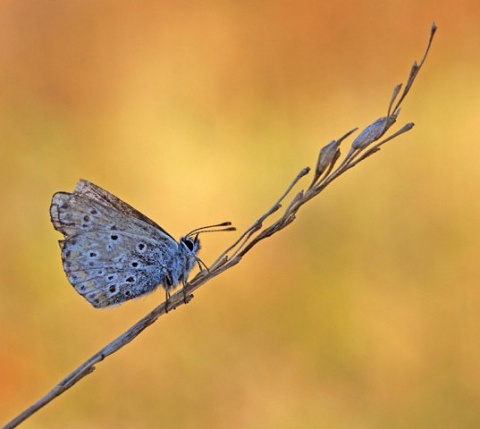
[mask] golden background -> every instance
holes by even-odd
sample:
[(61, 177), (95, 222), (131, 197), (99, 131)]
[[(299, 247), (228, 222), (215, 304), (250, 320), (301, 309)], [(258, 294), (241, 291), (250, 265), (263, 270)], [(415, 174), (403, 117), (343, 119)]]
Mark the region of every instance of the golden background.
[[(242, 263), (199, 290), (193, 302), (167, 315), (124, 349), (99, 365), (94, 373), (31, 418), (25, 428), (121, 428), (144, 427), (207, 428), (480, 428), (480, 332), (479, 205), (480, 7), (477, 1), (236, 1), (76, 1), (0, 1), (0, 200), (0, 423), (4, 423), (44, 394), (69, 372), (164, 299), (161, 291), (110, 310), (95, 310), (71, 288), (62, 270), (57, 240), (48, 213), (51, 195), (58, 190), (72, 191), (79, 177), (91, 180), (136, 207), (177, 237), (198, 226), (229, 219), (242, 231), (274, 202), (301, 168), (314, 165), (319, 148), (355, 126), (363, 127), (384, 114), (394, 84), (405, 80), (413, 60), (421, 58), (432, 20), (440, 26), (430, 56), (403, 108), (398, 124), (415, 121), (416, 127), (349, 172), (301, 210), (294, 224), (250, 252)], [(238, 234), (204, 235), (201, 258), (209, 264)]]

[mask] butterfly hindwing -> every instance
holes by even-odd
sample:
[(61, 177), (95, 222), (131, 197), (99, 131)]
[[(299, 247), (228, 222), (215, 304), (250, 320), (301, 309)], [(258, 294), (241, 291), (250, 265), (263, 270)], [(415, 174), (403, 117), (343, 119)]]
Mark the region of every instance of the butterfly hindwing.
[[(94, 307), (103, 307), (126, 301), (152, 291), (163, 282), (166, 274), (166, 267), (161, 261), (166, 259), (165, 255), (171, 250), (157, 245), (157, 243), (144, 237), (140, 241), (135, 237), (120, 232), (116, 232), (113, 239), (107, 239), (95, 232), (87, 232), (67, 239), (62, 242), (62, 262), (67, 277), (78, 293), (84, 296)], [(125, 252), (125, 248), (131, 249)]]

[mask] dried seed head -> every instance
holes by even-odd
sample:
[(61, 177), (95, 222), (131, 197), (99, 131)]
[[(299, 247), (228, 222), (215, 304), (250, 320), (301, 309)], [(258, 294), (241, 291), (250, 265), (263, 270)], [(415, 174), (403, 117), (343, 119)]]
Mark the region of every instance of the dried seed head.
[(315, 173), (315, 177), (319, 177), (325, 170), (328, 167), (337, 160), (340, 153), (339, 149), (340, 141), (333, 140), (327, 145), (323, 147), (320, 151), (319, 156), (317, 162)]
[(393, 114), (393, 115), (382, 117), (378, 119), (373, 123), (365, 128), (357, 137), (352, 144), (352, 149), (356, 150), (363, 149), (369, 145), (373, 142), (379, 139), (395, 122), (398, 114)]

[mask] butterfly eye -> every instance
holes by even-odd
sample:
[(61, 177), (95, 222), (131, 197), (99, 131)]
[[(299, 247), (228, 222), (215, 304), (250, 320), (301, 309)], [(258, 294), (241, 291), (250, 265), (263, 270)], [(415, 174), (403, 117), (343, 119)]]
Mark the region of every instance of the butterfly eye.
[(188, 249), (188, 250), (193, 251), (194, 249), (194, 240), (193, 240), (189, 238), (185, 238), (183, 242), (185, 242), (184, 243)]

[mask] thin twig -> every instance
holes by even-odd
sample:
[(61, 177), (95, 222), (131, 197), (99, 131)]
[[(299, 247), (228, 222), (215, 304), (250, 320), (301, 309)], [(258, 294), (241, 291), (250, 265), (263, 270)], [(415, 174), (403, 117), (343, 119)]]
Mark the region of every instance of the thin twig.
[(396, 121), (399, 115), (401, 104), (410, 90), (417, 75), (424, 63), (432, 43), (436, 28), (434, 23), (431, 28), (429, 40), (420, 64), (415, 63), (410, 72), (407, 83), (394, 108), (392, 109), (393, 104), (400, 92), (402, 85), (395, 86), (387, 111), (387, 116), (379, 118), (361, 132), (353, 142), (348, 153), (337, 168), (333, 169), (340, 155), (339, 145), (357, 129), (350, 131), (321, 149), (317, 160), (313, 179), (308, 188), (297, 193), (286, 208), (280, 218), (267, 227), (263, 226), (267, 219), (282, 208), (282, 204), (297, 183), (311, 170), (307, 167), (302, 169), (292, 181), (280, 198), (262, 215), (230, 246), (222, 253), (208, 269), (200, 271), (184, 288), (170, 297), (167, 310), (165, 302), (159, 305), (130, 328), (92, 356), (62, 380), (50, 391), (3, 427), (3, 429), (13, 429), (47, 404), (73, 386), (86, 376), (94, 371), (97, 364), (129, 343), (164, 314), (190, 301), (193, 297), (193, 292), (208, 281), (240, 262), (244, 255), (262, 240), (275, 234), (293, 222), (300, 207), (320, 193), (334, 180), (359, 163), (380, 150), (380, 146), (413, 128), (413, 123), (408, 123), (395, 133), (381, 141), (380, 139)]

